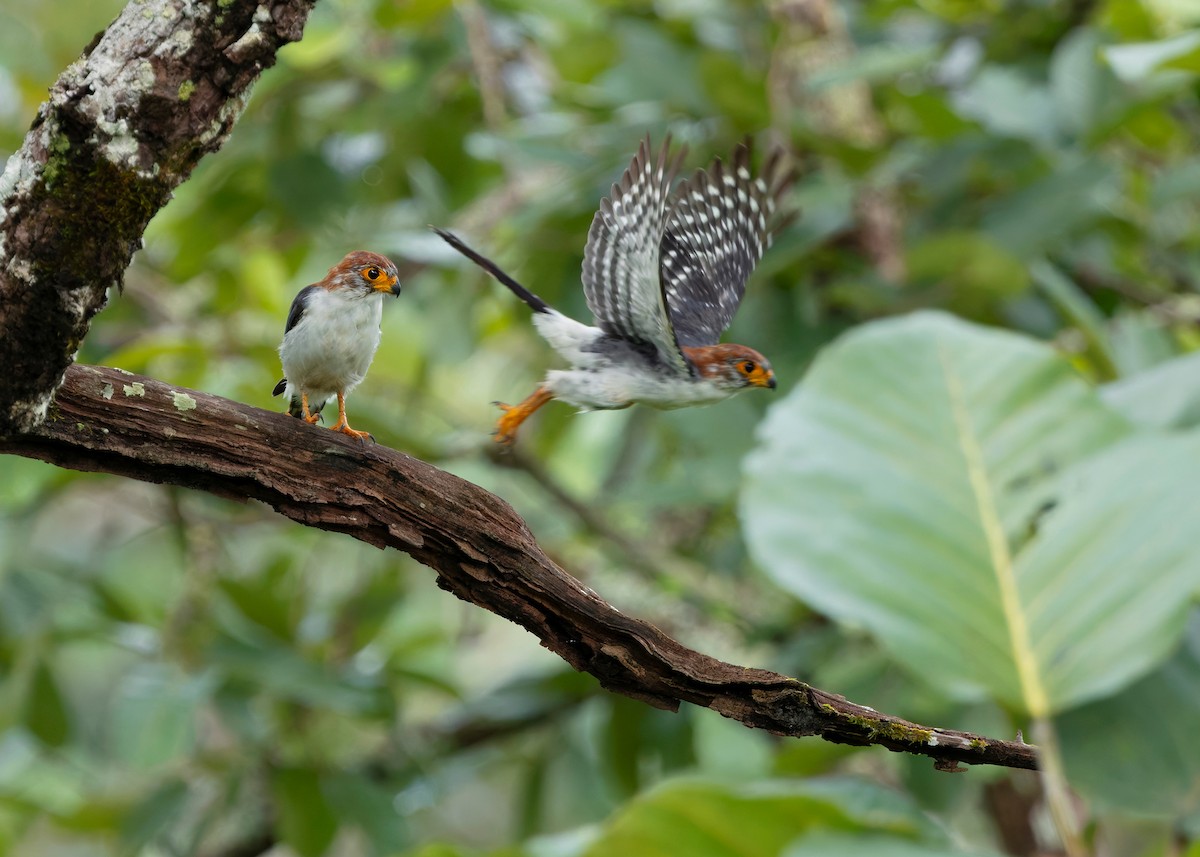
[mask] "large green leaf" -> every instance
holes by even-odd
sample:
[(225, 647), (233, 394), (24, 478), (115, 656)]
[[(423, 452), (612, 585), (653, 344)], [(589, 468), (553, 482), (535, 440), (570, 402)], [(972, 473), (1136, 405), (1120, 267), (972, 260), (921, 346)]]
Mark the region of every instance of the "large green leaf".
[[(784, 857), (860, 857), (865, 854), (874, 857), (968, 857), (968, 853), (948, 846), (940, 848), (897, 838), (877, 835), (864, 836), (841, 833), (819, 832), (805, 837), (785, 852)], [(980, 851), (971, 851), (969, 857), (986, 857)]]
[(1197, 713), (1200, 709), (1200, 617), (1191, 623), (1188, 644), (1161, 668), (1115, 696), (1069, 711), (1057, 723), (1066, 769), (1073, 787), (1100, 806), (1128, 812), (1182, 818), (1200, 811), (1200, 741), (1196, 740)]
[(898, 659), (949, 695), (965, 698), (987, 695), (1039, 717), (1119, 689), (1163, 659), (1180, 637), (1187, 601), (1200, 581), (1200, 557), (1192, 536), (1200, 527), (1200, 436), (1139, 437), (1049, 347), (1023, 337), (966, 324), (943, 314), (924, 313), (860, 327), (824, 352), (802, 385), (774, 409), (763, 429), (761, 446), (747, 460), (742, 512), (749, 546), (761, 567), (784, 588), (840, 621), (869, 628)]
[(1200, 423), (1200, 352), (1193, 352), (1157, 365), (1138, 373), (1106, 385), (1100, 390), (1107, 403), (1136, 423), (1150, 427), (1175, 429), (1192, 427)]
[(814, 780), (774, 781), (735, 787), (711, 782), (675, 781), (648, 792), (625, 806), (607, 825), (585, 853), (589, 857), (619, 854), (632, 857), (768, 857), (780, 854), (788, 844), (809, 830), (828, 829), (848, 831), (873, 830), (913, 838), (937, 839), (937, 834), (913, 804), (899, 794), (859, 780)]

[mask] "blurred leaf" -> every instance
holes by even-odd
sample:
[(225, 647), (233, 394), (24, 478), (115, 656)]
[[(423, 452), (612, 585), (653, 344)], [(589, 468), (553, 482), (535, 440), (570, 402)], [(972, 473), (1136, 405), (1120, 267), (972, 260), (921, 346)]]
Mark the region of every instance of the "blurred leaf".
[(838, 834), (821, 831), (804, 836), (795, 844), (785, 850), (782, 857), (855, 857), (868, 854), (872, 857), (989, 857), (986, 853), (976, 850), (965, 851), (946, 847), (932, 847), (927, 844), (891, 837)]
[(1166, 66), (1190, 68), (1191, 63), (1200, 56), (1200, 32), (1190, 32), (1159, 41), (1125, 44), (1109, 46), (1103, 53), (1116, 75), (1126, 83), (1137, 83), (1145, 80), (1153, 73)]
[(276, 559), (259, 574), (249, 578), (235, 579), (224, 577), (219, 580), (220, 590), (229, 598), (241, 614), (282, 641), (293, 640), (294, 633), (292, 613), (294, 608), (288, 581), (292, 558), (284, 556)]
[(620, 25), (615, 33), (621, 48), (623, 61), (614, 65), (599, 78), (598, 85), (612, 103), (621, 105), (640, 100), (663, 102), (666, 106), (702, 114), (708, 111), (710, 105), (699, 85), (701, 77), (695, 55), (684, 51), (662, 29), (628, 19)]
[[(61, 470), (45, 462), (29, 459), (6, 456), (4, 463), (4, 478), (0, 480), (0, 509), (6, 508), (14, 510), (18, 510), (34, 499), (50, 485), (63, 480), (63, 475)], [(4, 551), (0, 551), (1, 558)]]
[(1100, 391), (1106, 402), (1133, 422), (1146, 427), (1166, 429), (1184, 429), (1200, 424), (1200, 352), (1193, 352), (1103, 386)]
[(411, 840), (405, 820), (396, 807), (395, 796), (386, 789), (364, 777), (348, 773), (326, 777), (322, 783), (322, 792), (325, 796), (331, 809), (344, 824), (349, 823), (358, 827), (370, 841), (375, 853), (385, 855), (397, 852), (408, 846)]
[[(770, 771), (773, 759), (773, 749), (770, 738), (759, 731), (748, 729), (742, 724), (711, 712), (700, 712), (694, 726), (696, 760), (701, 769), (727, 782), (746, 781), (767, 776)], [(826, 742), (795, 742), (807, 745)]]
[(137, 853), (150, 844), (184, 812), (189, 792), (185, 782), (178, 780), (170, 780), (157, 788), (132, 810), (121, 825), (121, 844), (128, 853)]
[(1059, 43), (1051, 59), (1050, 72), (1050, 84), (1059, 126), (1077, 134), (1087, 134), (1094, 126), (1105, 103), (1106, 87), (1102, 74), (1104, 70), (1099, 61), (1100, 42), (1096, 31), (1081, 26), (1073, 31)]
[(321, 779), (314, 770), (299, 768), (285, 768), (274, 771), (271, 777), (271, 788), (278, 814), (279, 828), (283, 841), (303, 857), (321, 857), (331, 844), (339, 826), (338, 817), (323, 795)]
[(200, 707), (206, 699), (211, 682), (200, 679), (190, 681), (172, 674), (170, 670), (154, 664), (146, 664), (123, 677), (113, 698), (111, 723), (113, 754), (130, 767), (152, 767), (170, 762), (191, 751), (196, 741), (196, 722)]
[(1114, 810), (1178, 819), (1200, 811), (1200, 743), (1195, 740), (1196, 711), (1200, 711), (1200, 621), (1193, 617), (1189, 637), (1181, 651), (1160, 669), (1114, 696), (1065, 713), (1056, 722), (1067, 772), (1073, 788), (1086, 797)]
[(592, 857), (620, 854), (630, 857), (672, 857), (683, 854), (689, 857), (738, 857), (776, 854), (799, 835), (811, 829), (876, 830), (914, 837), (935, 835), (921, 813), (898, 794), (860, 781), (814, 779), (795, 781), (768, 781), (741, 787), (698, 781), (671, 781), (631, 801), (610, 820), (585, 854)]
[(1109, 211), (1110, 205), (1119, 195), (1119, 177), (1110, 165), (1098, 158), (1084, 158), (1074, 163), (1062, 164), (1050, 174), (997, 201), (983, 220), (983, 227), (998, 244), (1019, 256), (1027, 258), (1045, 250), (1076, 230), (1088, 225)]
[(1037, 260), (1029, 267), (1033, 280), (1049, 298), (1066, 320), (1073, 324), (1082, 332), (1088, 343), (1097, 365), (1105, 376), (1111, 378), (1118, 375), (1118, 365), (1108, 334), (1104, 317), (1092, 302), (1085, 296), (1080, 288), (1057, 267), (1043, 260)]
[(87, 804), (82, 772), (75, 766), (42, 749), (32, 735), (24, 729), (8, 729), (0, 737), (0, 798), (16, 801), (56, 815), (69, 815), (77, 812)]
[(56, 678), (45, 660), (40, 660), (33, 672), (25, 705), (24, 722), (33, 734), (50, 746), (62, 746), (70, 736), (71, 724), (65, 702), (60, 692)]
[(993, 133), (1010, 136), (1039, 143), (1052, 143), (1058, 134), (1055, 107), (1050, 91), (1045, 87), (1033, 82), (1016, 70), (990, 66), (983, 69), (971, 84), (956, 94), (955, 104), (960, 114), (977, 120)]
[(953, 308), (965, 314), (983, 315), (1002, 299), (1020, 294), (1029, 286), (1029, 275), (1022, 262), (1000, 248), (984, 234), (964, 231), (952, 231), (935, 234), (911, 246), (908, 252), (907, 263), (910, 281), (916, 284), (927, 282), (931, 285), (944, 287), (950, 295)]
[(319, 224), (347, 202), (344, 184), (337, 172), (316, 152), (298, 152), (290, 155), (277, 156), (268, 166), (268, 176), (272, 193), (281, 209), (305, 228), (311, 228)]
[(361, 682), (306, 659), (294, 649), (280, 645), (270, 645), (265, 641), (260, 645), (249, 644), (227, 638), (217, 642), (207, 653), (207, 662), (232, 677), (251, 682), (285, 698), (324, 709), (349, 712), (375, 712), (387, 710), (388, 699), (374, 683)]
[(862, 327), (825, 351), (802, 386), (772, 410), (760, 447), (747, 461), (742, 513), (749, 545), (760, 566), (780, 585), (837, 619), (869, 628), (900, 661), (946, 694), (969, 699), (984, 694), (1040, 717), (1119, 689), (1157, 664), (1177, 642), (1188, 603), (1200, 581), (1200, 558), (1187, 535), (1200, 526), (1200, 508), (1187, 499), (1200, 477), (1200, 437), (1130, 439), (1128, 424), (1107, 409), (1051, 349), (1030, 340), (928, 313)]
[(935, 55), (934, 47), (927, 45), (893, 45), (889, 44), (870, 48), (850, 54), (845, 62), (827, 65), (808, 78), (806, 82), (811, 89), (818, 91), (856, 81), (890, 81), (906, 71), (914, 71), (926, 68)]

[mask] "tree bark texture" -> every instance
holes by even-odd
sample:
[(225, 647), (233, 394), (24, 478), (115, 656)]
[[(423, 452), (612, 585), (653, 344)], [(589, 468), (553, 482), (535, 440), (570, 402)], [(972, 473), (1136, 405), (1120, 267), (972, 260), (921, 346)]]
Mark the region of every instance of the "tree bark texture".
[(42, 421), (55, 390), (111, 286), (119, 286), (132, 254), (140, 247), (145, 226), (205, 154), (217, 150), (226, 139), (261, 71), (274, 64), (277, 49), (299, 38), (315, 0), (281, 0), (259, 4), (245, 0), (134, 0), (56, 81), (19, 150), (9, 158), (0, 185), (0, 434), (30, 430)]
[(615, 609), (545, 556), (526, 525), (505, 501), (477, 486), (395, 450), (363, 442), (290, 417), (110, 368), (71, 366), (45, 422), (31, 432), (0, 440), (0, 451), (41, 459), (61, 466), (201, 489), (238, 500), (256, 499), (304, 525), (345, 533), (373, 545), (401, 549), (436, 572), (439, 586), (526, 628), (571, 665), (595, 676), (606, 689), (673, 711), (684, 701), (706, 707), (750, 726), (786, 736), (819, 736), (838, 743), (872, 745), (932, 757), (943, 770), (958, 762), (1036, 768), (1034, 746), (919, 725), (848, 702), (843, 698), (773, 672), (729, 664), (689, 649), (653, 626)]

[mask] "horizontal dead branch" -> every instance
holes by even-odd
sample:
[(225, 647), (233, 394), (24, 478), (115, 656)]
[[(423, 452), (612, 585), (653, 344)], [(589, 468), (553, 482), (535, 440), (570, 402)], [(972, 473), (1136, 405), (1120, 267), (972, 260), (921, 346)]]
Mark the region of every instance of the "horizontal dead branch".
[(434, 570), (440, 587), (526, 628), (572, 666), (595, 676), (605, 688), (671, 711), (682, 701), (705, 707), (750, 726), (786, 736), (818, 736), (834, 742), (858, 745), (878, 744), (893, 750), (929, 756), (944, 770), (957, 762), (1036, 768), (1034, 746), (919, 725), (875, 711), (778, 673), (726, 663), (688, 648), (655, 627), (618, 611), (547, 558), (524, 522), (505, 501), (479, 487), (403, 453), (378, 445), (364, 444), (297, 419), (110, 368), (72, 366), (45, 423), (30, 433), (0, 440), (0, 451), (40, 459), (71, 469), (108, 472), (135, 479), (190, 487), (241, 500), (254, 499), (307, 526), (342, 532), (376, 546), (400, 549)]

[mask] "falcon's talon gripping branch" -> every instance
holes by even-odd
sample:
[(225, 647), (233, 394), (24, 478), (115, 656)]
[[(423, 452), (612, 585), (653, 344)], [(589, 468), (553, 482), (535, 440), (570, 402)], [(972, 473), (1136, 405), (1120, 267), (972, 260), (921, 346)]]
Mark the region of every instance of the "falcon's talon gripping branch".
[(352, 429), (346, 418), (345, 398), (363, 379), (378, 347), (381, 335), (382, 299), (385, 294), (400, 295), (401, 287), (395, 265), (383, 256), (357, 250), (349, 254), (318, 283), (304, 287), (295, 297), (287, 319), (283, 341), (279, 349), (285, 375), (274, 388), (273, 395), (286, 394), (289, 401), (289, 413), (311, 424), (318, 421), (321, 410), (329, 399), (336, 396), (338, 404), (338, 420), (332, 429), (362, 440), (370, 439), (369, 433)]
[(598, 323), (595, 328), (566, 317), (449, 232), (434, 228), (444, 240), (507, 286), (534, 310), (537, 330), (572, 367), (567, 370), (551, 370), (537, 390), (517, 406), (506, 406), (493, 435), (498, 443), (511, 444), (522, 421), (554, 397), (585, 410), (621, 409), (638, 402), (665, 409), (715, 403), (747, 387), (776, 387), (770, 361), (749, 346), (717, 343), (743, 298), (747, 279), (784, 220), (775, 217), (779, 201), (795, 176), (780, 169), (780, 151), (771, 154), (760, 177), (751, 175), (749, 145), (739, 144), (729, 168), (720, 161), (684, 180), (672, 195), (671, 185), (685, 151), (668, 160), (669, 136), (653, 161), (647, 136), (630, 165), (594, 217), (584, 254), (582, 277), (586, 300)]

